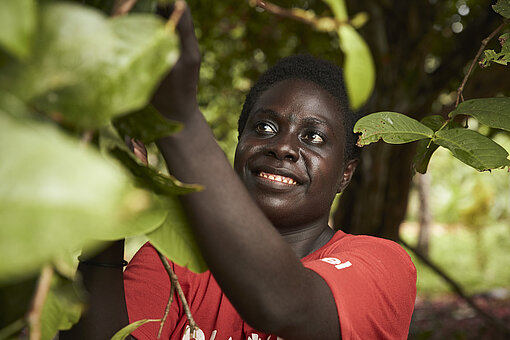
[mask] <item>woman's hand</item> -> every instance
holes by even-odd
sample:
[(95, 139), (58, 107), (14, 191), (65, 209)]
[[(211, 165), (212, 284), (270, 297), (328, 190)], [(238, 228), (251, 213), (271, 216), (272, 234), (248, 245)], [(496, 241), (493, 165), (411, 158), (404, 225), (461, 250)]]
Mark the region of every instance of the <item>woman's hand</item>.
[[(199, 76), (200, 62), (200, 55), (199, 46), (194, 32), (194, 28), (191, 14), (188, 6), (183, 2), (180, 3), (185, 7), (177, 27), (177, 32), (179, 36), (181, 48), (180, 56), (177, 62), (169, 73), (165, 77), (156, 91), (152, 99), (152, 103), (157, 110), (165, 117), (183, 122), (187, 121), (190, 115), (198, 113), (197, 90)], [(177, 9), (167, 7), (158, 9), (158, 14), (168, 18), (172, 12)]]

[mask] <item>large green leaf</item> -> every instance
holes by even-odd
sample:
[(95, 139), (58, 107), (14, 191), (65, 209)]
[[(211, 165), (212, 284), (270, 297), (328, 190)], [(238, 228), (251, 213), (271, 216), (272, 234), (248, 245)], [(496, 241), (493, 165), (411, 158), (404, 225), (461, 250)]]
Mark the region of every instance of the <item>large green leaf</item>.
[(69, 330), (73, 325), (79, 321), (82, 312), (85, 306), (83, 292), (78, 291), (73, 281), (67, 279), (58, 275), (54, 275), (52, 281), (49, 293), (44, 304), (41, 316), (41, 340), (52, 340), (59, 330)]
[(0, 3), (0, 46), (18, 58), (26, 58), (29, 54), (31, 50), (31, 45), (36, 26), (36, 7), (35, 0), (2, 0)]
[(127, 338), (131, 333), (139, 327), (149, 322), (159, 322), (162, 320), (158, 319), (142, 319), (144, 320), (139, 320), (128, 325), (123, 328), (116, 333), (114, 335), (111, 339), (112, 340), (123, 340)]
[(350, 103), (353, 109), (358, 109), (367, 101), (371, 94), (375, 83), (375, 68), (371, 53), (366, 43), (353, 27), (349, 26), (341, 26), (338, 32), (340, 39), (340, 46), (345, 55), (343, 69), (344, 67), (345, 80)]
[(510, 160), (507, 159), (508, 153), (505, 149), (489, 138), (475, 131), (463, 128), (454, 128), (452, 129), (444, 129), (436, 132), (433, 139), (435, 143), (448, 149), (452, 152), (453, 156), (457, 158), (466, 164), (480, 171), (483, 171), (502, 167), (510, 165)]
[[(413, 166), (416, 171), (423, 174), (426, 173), (427, 168), (431, 158), (433, 154), (439, 146), (431, 141), (430, 139), (422, 139), (417, 142), (416, 152), (413, 161)], [(439, 130), (445, 121), (443, 117), (438, 115), (434, 115), (425, 117), (420, 122), (435, 131)]]
[(33, 56), (25, 61), (8, 63), (1, 71), (0, 86), (12, 92), (25, 101), (29, 101), (40, 110), (59, 116), (75, 125), (87, 128), (93, 128), (103, 125), (114, 116), (141, 108), (147, 103), (155, 86), (178, 57), (177, 39), (171, 31), (165, 28), (164, 22), (153, 14), (134, 14), (110, 19), (97, 10), (72, 3), (47, 3), (41, 5), (40, 20)]
[(498, 0), (496, 4), (492, 6), (495, 12), (496, 12), (506, 18), (510, 18), (510, 0)]
[(494, 98), (473, 99), (462, 102), (454, 111), (450, 112), (449, 117), (453, 118), (458, 115), (468, 115), (474, 117), (481, 123), (491, 127), (510, 131), (510, 97), (498, 97)]
[(200, 273), (207, 270), (207, 266), (203, 258), (193, 235), (182, 207), (177, 198), (173, 197), (168, 197), (164, 199), (163, 204), (169, 211), (167, 218), (162, 226), (147, 235), (148, 239), (154, 246), (157, 249), (171, 260), (179, 265), (184, 266), (194, 272)]
[[(341, 26), (338, 30), (340, 47), (345, 56), (343, 65), (345, 81), (350, 102), (353, 109), (357, 109), (363, 105), (369, 97), (373, 89), (375, 82), (375, 66), (368, 46), (364, 40), (351, 25), (346, 24)], [(337, 21), (345, 23), (349, 20), (344, 0), (322, 0), (330, 6)]]
[(157, 112), (155, 108), (150, 105), (140, 110), (117, 118), (116, 117), (114, 124), (116, 128), (122, 136), (128, 136), (137, 139), (146, 144), (150, 143), (158, 139), (179, 131), (182, 127), (182, 124), (170, 121)]
[(19, 275), (28, 275), (65, 249), (76, 249), (96, 233), (122, 222), (122, 217), (130, 215), (129, 208), (125, 203), (132, 193), (127, 176), (113, 161), (108, 161), (92, 149), (84, 146), (53, 128), (43, 124), (17, 121), (0, 111), (0, 176), (2, 180), (0, 187), (0, 251), (0, 282), (14, 279)]
[(357, 145), (363, 146), (377, 141), (382, 138), (386, 142), (392, 144), (399, 144), (411, 142), (417, 140), (428, 138), (432, 138), (433, 130), (416, 120), (402, 114), (393, 112), (378, 112), (366, 116), (358, 120), (354, 128), (354, 132), (361, 133)]

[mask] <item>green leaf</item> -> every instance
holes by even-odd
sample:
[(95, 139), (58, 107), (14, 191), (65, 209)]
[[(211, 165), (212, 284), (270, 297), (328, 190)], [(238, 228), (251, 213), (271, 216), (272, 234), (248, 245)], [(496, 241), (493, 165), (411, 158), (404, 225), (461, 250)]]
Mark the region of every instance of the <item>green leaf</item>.
[(497, 13), (508, 19), (509, 17), (510, 19), (510, 0), (498, 0), (496, 4), (492, 6), (493, 10)]
[(41, 340), (51, 340), (59, 330), (69, 330), (73, 325), (79, 321), (82, 312), (85, 306), (83, 292), (80, 292), (72, 281), (54, 274), (52, 281), (51, 287), (43, 307), (41, 318)]
[(207, 270), (207, 266), (203, 258), (193, 235), (182, 207), (177, 198), (173, 197), (169, 197), (163, 200), (165, 206), (169, 211), (168, 215), (162, 226), (147, 235), (149, 241), (153, 244), (155, 248), (174, 262), (181, 266), (185, 266), (193, 272), (200, 273)]
[(142, 319), (144, 320), (139, 320), (128, 325), (123, 328), (116, 333), (115, 334), (111, 339), (112, 340), (123, 340), (128, 336), (135, 330), (142, 325), (147, 323), (150, 322), (159, 322), (162, 320), (158, 319)]
[[(427, 168), (431, 158), (433, 154), (439, 146), (431, 141), (431, 139), (424, 139), (418, 141), (415, 155), (413, 159), (413, 166), (417, 172), (422, 174), (426, 173)], [(429, 116), (425, 116), (420, 122), (435, 131), (439, 130), (445, 122), (445, 120), (442, 116), (438, 115), (433, 115)]]
[(350, 103), (353, 109), (358, 109), (367, 101), (371, 94), (375, 84), (375, 66), (368, 46), (362, 37), (356, 31), (353, 27), (344, 25), (339, 28), (338, 32), (340, 39), (340, 46), (345, 55), (344, 63), (343, 67), (345, 75), (345, 80)]
[(0, 282), (12, 280), (21, 275), (29, 275), (66, 249), (75, 250), (96, 233), (122, 222), (122, 218), (130, 209), (125, 203), (129, 198), (132, 190), (126, 175), (113, 161), (107, 161), (94, 150), (81, 145), (52, 127), (38, 123), (32, 123), (15, 120), (0, 111), (0, 177), (2, 181), (0, 188), (0, 220), (2, 224), (0, 231)]
[(488, 67), (493, 61), (502, 65), (507, 65), (510, 61), (510, 33), (506, 33), (501, 35), (498, 39), (502, 47), (499, 53), (493, 50), (485, 50), (483, 58), (479, 61), (480, 67)]
[(181, 182), (171, 175), (165, 175), (155, 170), (148, 166), (140, 164), (139, 162), (135, 161), (130, 152), (126, 152), (118, 148), (116, 148), (111, 151), (112, 155), (120, 161), (135, 176), (136, 182), (139, 186), (149, 189), (157, 194), (168, 195), (176, 195), (189, 193), (202, 190), (202, 186), (194, 184), (186, 184)]
[(452, 118), (460, 114), (474, 117), (481, 123), (489, 126), (493, 128), (504, 129), (502, 130), (510, 131), (510, 97), (498, 97), (494, 98), (473, 99), (462, 102), (456, 109), (449, 113), (449, 117)]
[(507, 159), (508, 155), (505, 149), (489, 138), (475, 131), (463, 128), (454, 128), (452, 129), (445, 129), (436, 132), (433, 140), (433, 142), (450, 150), (454, 156), (466, 164), (480, 171), (483, 171), (502, 167), (510, 165), (510, 160)]
[(36, 5), (34, 0), (2, 0), (0, 3), (0, 46), (13, 55), (18, 58), (24, 58), (28, 57), (31, 51), (31, 45), (36, 26)]
[(363, 146), (377, 141), (382, 138), (386, 142), (392, 144), (399, 144), (411, 142), (417, 140), (428, 138), (432, 138), (433, 132), (430, 128), (414, 119), (402, 114), (393, 112), (376, 112), (359, 119), (354, 128), (354, 133), (361, 133), (357, 145)]
[(0, 77), (0, 88), (8, 89), (24, 101), (29, 102), (41, 111), (60, 117), (74, 125), (85, 128), (95, 128), (103, 125), (114, 116), (138, 109), (146, 105), (156, 85), (178, 57), (177, 37), (165, 28), (164, 21), (152, 14), (134, 14), (110, 19), (97, 10), (72, 3), (42, 3), (37, 37), (34, 44), (34, 52), (30, 59), (22, 62), (11, 62), (3, 68)]
[(183, 125), (177, 122), (172, 122), (162, 117), (153, 106), (149, 105), (141, 110), (116, 118), (113, 124), (122, 136), (129, 136), (139, 140), (146, 144), (153, 142), (158, 139), (169, 135), (179, 131)]

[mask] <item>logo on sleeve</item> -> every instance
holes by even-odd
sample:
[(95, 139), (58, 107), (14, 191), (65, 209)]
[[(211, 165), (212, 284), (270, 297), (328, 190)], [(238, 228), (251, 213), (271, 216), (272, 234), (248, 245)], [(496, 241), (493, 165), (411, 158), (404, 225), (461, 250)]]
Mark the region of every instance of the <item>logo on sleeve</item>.
[(350, 261), (347, 261), (343, 262), (337, 258), (332, 257), (328, 257), (326, 258), (322, 258), (321, 261), (328, 263), (335, 266), (336, 269), (344, 269), (349, 267), (353, 265), (352, 264)]

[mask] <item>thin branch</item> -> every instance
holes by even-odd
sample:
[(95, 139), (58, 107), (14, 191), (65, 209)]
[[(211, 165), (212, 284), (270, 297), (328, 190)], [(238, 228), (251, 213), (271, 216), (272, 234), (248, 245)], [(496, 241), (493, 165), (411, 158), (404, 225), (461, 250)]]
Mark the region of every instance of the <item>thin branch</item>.
[(136, 4), (137, 0), (116, 0), (113, 7), (112, 13), (112, 17), (125, 15), (126, 14), (132, 9), (135, 4)]
[(285, 18), (290, 18), (310, 25), (319, 31), (336, 31), (341, 25), (350, 25), (350, 21), (339, 21), (333, 18), (327, 17), (319, 17), (311, 12), (300, 9), (286, 9), (264, 0), (250, 0), (250, 5), (263, 9), (277, 16)]
[(171, 304), (173, 301), (173, 297), (175, 290), (175, 286), (171, 280), (171, 285), (170, 294), (165, 310), (163, 318), (161, 320), (157, 338), (160, 339), (163, 329), (165, 323), (169, 313)]
[(192, 334), (199, 329), (192, 315), (188, 304), (186, 298), (184, 294), (181, 286), (175, 273), (172, 269), (168, 261), (164, 255), (157, 251), (159, 257), (164, 266), (171, 281), (171, 285), (174, 286), (181, 301), (183, 305), (184, 310), (189, 323), (190, 329), (191, 334)]
[(31, 309), (29, 311), (28, 316), (28, 320), (30, 328), (29, 340), (41, 340), (41, 326), (40, 321), (44, 303), (47, 297), (48, 293), (50, 289), (51, 281), (54, 272), (52, 266), (46, 265), (42, 270), (40, 275), (32, 303)]
[(510, 19), (505, 19), (503, 23), (494, 30), (490, 35), (483, 39), (481, 45), (470, 66), (468, 71), (463, 80), (457, 91), (457, 97), (455, 107), (457, 107), (461, 101), (464, 101), (463, 95), (463, 91), (469, 77), (471, 73), (481, 54), (487, 45), (489, 41), (493, 39), (493, 38), (504, 26), (510, 22)]
[(88, 145), (92, 140), (94, 135), (94, 131), (92, 130), (86, 130), (82, 135), (80, 141), (82, 145)]
[(489, 324), (506, 336), (510, 336), (510, 328), (498, 319), (491, 315), (486, 312), (477, 305), (472, 298), (471, 298), (466, 294), (461, 286), (451, 278), (442, 270), (437, 266), (426, 256), (417, 249), (411, 246), (399, 237), (398, 236), (398, 241), (411, 251), (422, 261), (446, 282), (457, 294), (461, 298), (474, 310)]
[(166, 24), (166, 28), (169, 30), (174, 31), (176, 27), (179, 22), (181, 17), (185, 10), (187, 5), (185, 0), (176, 0), (174, 4), (174, 8)]

